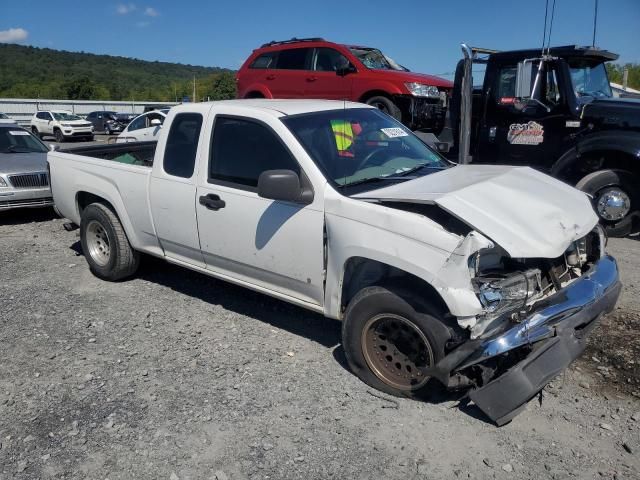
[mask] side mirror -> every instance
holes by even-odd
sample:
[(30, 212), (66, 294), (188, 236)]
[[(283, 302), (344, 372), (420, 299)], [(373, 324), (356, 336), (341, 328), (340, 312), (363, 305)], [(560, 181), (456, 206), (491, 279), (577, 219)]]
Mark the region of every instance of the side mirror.
[(349, 65), (342, 65), (337, 67), (336, 70), (336, 75), (342, 77), (352, 73), (357, 73), (357, 69), (351, 64), (347, 64)]
[(153, 119), (150, 121), (150, 125), (153, 126), (161, 126), (162, 124), (162, 122), (158, 119)]
[(282, 201), (307, 204), (311, 203), (313, 199), (313, 192), (309, 189), (303, 189), (298, 174), (291, 170), (268, 170), (261, 173), (258, 180), (258, 195), (263, 198)]
[(515, 91), (515, 97), (522, 99), (530, 99), (533, 95), (531, 89), (533, 74), (533, 63), (528, 59), (517, 64), (516, 82)]

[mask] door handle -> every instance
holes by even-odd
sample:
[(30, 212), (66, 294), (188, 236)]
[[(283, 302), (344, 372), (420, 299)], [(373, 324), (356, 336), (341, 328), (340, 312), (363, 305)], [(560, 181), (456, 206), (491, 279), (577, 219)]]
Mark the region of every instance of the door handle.
[(274, 80), (276, 78), (275, 75), (271, 74), (269, 75), (267, 75), (266, 78), (268, 80)]
[(311, 77), (307, 77), (307, 81), (310, 82), (315, 82), (317, 79), (317, 77), (313, 76)]
[(219, 195), (213, 194), (207, 194), (209, 195), (199, 197), (199, 203), (204, 206), (208, 209), (213, 210), (218, 210), (226, 206), (226, 202), (220, 199)]

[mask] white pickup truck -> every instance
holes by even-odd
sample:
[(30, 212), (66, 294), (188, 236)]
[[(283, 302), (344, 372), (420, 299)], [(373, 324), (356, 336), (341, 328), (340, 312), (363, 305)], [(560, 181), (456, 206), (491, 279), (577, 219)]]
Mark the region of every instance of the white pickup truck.
[(438, 381), (450, 389), (467, 389), (473, 402), (498, 424), (507, 422), (539, 391), (585, 349), (586, 338), (600, 316), (613, 308), (621, 290), (616, 261), (605, 253), (606, 239), (586, 195), (531, 168), (468, 165), (456, 166), (446, 161), (399, 123), (374, 108), (354, 103), (294, 100), (238, 100), (177, 106), (170, 111), (157, 142), (101, 146), (48, 154), (54, 199), (59, 211), (80, 229), (82, 248), (92, 272), (104, 280), (119, 280), (136, 273), (141, 252), (247, 287), (343, 321), (343, 347), (351, 369), (366, 383), (390, 394), (419, 397)]

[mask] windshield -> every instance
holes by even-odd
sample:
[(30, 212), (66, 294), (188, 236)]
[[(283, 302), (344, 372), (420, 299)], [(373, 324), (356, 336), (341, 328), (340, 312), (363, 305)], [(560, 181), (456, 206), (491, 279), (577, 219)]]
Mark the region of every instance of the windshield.
[(0, 119), (9, 119), (9, 117), (3, 113), (0, 113)]
[(373, 69), (406, 71), (405, 69), (390, 58), (384, 55), (380, 50), (371, 48), (359, 47), (349, 47), (350, 51), (368, 68)]
[(404, 181), (449, 167), (449, 163), (428, 147), (409, 130), (394, 119), (376, 109), (359, 108), (318, 112), (287, 117), (281, 119), (297, 138), (328, 179), (340, 189), (361, 184), (360, 191), (381, 186), (380, 183)]
[(20, 128), (0, 128), (0, 153), (32, 153), (30, 152), (44, 153), (48, 151), (48, 147), (43, 143), (25, 130)]
[(577, 97), (589, 96), (595, 98), (611, 98), (612, 94), (604, 63), (595, 64), (577, 60), (570, 62), (570, 69), (572, 82), (575, 93)]
[(59, 121), (65, 121), (82, 120), (82, 118), (76, 115), (71, 113), (61, 112), (51, 112), (55, 119)]

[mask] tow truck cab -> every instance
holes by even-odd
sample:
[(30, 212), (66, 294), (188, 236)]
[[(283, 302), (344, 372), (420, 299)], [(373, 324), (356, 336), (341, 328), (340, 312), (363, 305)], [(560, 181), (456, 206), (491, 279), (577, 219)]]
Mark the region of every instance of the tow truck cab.
[[(451, 123), (453, 134), (452, 154), (456, 154), (462, 162), (489, 163), (531, 166), (575, 186), (592, 195), (596, 211), (610, 235), (619, 236), (626, 235), (640, 224), (640, 197), (638, 193), (640, 166), (640, 100), (613, 98), (604, 62), (616, 60), (619, 55), (592, 47), (566, 46), (551, 48), (542, 54), (540, 50), (494, 51), (463, 46), (464, 59), (458, 63), (451, 106)], [(471, 64), (483, 64), (486, 69), (482, 88), (472, 88)]]

